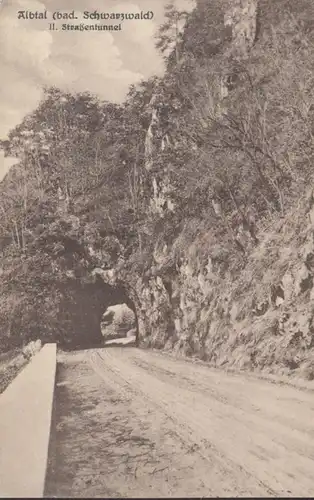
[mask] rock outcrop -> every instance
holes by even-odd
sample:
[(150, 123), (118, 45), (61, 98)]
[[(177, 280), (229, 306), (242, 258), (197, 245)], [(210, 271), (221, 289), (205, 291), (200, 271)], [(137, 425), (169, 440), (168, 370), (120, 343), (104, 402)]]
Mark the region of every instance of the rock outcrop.
[(236, 55), (242, 57), (246, 55), (252, 47), (256, 38), (257, 26), (257, 12), (258, 0), (234, 0), (230, 2), (230, 6), (227, 10), (224, 19), (224, 23), (225, 27), (229, 27), (231, 31), (232, 48), (235, 54)]

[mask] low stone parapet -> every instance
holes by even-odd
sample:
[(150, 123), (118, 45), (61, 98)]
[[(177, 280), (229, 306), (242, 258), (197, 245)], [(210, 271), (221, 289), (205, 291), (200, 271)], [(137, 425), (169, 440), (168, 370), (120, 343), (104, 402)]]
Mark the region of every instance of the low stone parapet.
[(18, 497), (43, 497), (47, 464), (51, 421), (54, 393), (56, 369), (56, 344), (45, 344), (0, 396), (0, 498), (7, 497), (11, 498)]

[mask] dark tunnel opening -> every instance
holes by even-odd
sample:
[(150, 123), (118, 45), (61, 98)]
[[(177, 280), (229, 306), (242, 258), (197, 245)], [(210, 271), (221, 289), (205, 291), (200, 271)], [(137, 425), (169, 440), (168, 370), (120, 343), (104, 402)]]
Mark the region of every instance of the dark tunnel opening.
[[(57, 342), (60, 347), (66, 350), (83, 349), (99, 347), (104, 347), (106, 340), (104, 334), (104, 327), (109, 326), (108, 319), (110, 324), (111, 330), (118, 325), (121, 331), (116, 334), (112, 332), (112, 340), (122, 337), (123, 327), (130, 326), (129, 330), (133, 330), (134, 338), (133, 344), (137, 347), (139, 344), (139, 334), (138, 321), (135, 304), (128, 295), (125, 289), (122, 285), (113, 286), (104, 282), (100, 277), (96, 276), (94, 283), (84, 283), (77, 281), (65, 288), (62, 292), (62, 300), (59, 308), (60, 322), (61, 328), (57, 335)], [(114, 321), (110, 323), (110, 317)], [(130, 333), (125, 330), (125, 334)]]

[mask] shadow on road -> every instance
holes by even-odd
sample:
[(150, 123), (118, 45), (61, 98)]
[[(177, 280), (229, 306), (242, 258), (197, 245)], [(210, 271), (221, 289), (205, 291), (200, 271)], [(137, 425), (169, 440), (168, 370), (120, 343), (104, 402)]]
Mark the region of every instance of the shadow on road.
[(105, 348), (118, 347), (122, 348), (137, 347), (137, 345), (135, 341), (131, 341), (133, 342), (125, 343), (126, 344), (115, 342), (105, 343), (103, 347)]
[(62, 346), (62, 350), (65, 352), (71, 352), (84, 350), (103, 349), (103, 348), (118, 347), (124, 348), (128, 347), (138, 347), (138, 345), (135, 337), (123, 337), (125, 338), (120, 338), (112, 340), (105, 341), (101, 343), (79, 344), (70, 344), (66, 346)]

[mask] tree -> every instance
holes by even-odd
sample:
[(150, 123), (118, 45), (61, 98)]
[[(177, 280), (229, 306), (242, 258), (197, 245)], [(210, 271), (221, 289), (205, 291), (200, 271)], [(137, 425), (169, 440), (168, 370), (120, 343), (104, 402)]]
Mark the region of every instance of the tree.
[(167, 59), (172, 51), (174, 51), (176, 64), (179, 64), (181, 55), (180, 52), (180, 44), (182, 44), (183, 38), (183, 28), (189, 14), (186, 10), (177, 10), (173, 2), (165, 5), (165, 22), (160, 27), (156, 36), (156, 47)]

